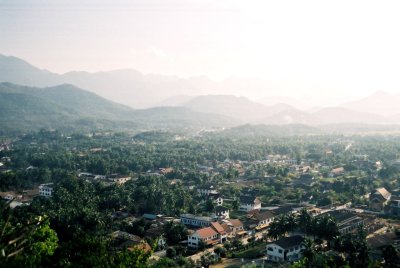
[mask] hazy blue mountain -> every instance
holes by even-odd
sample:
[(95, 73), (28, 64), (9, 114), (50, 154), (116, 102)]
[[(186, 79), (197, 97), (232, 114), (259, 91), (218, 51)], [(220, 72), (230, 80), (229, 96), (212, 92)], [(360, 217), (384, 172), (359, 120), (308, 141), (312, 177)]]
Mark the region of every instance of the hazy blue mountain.
[(207, 95), (205, 96), (200, 96), (192, 98), (191, 100), (184, 104), (184, 106), (200, 112), (205, 112), (207, 111), (212, 113), (224, 115), (235, 118), (244, 123), (265, 124), (272, 124), (276, 125), (289, 124), (317, 124), (319, 121), (312, 115), (294, 108), (292, 106), (285, 104), (279, 104), (267, 106), (252, 101), (244, 97), (237, 97), (229, 95)]
[(22, 86), (9, 83), (0, 83), (0, 93), (11, 93), (34, 97), (55, 105), (61, 110), (62, 109), (68, 111), (73, 110), (78, 116), (95, 117), (109, 119), (127, 120), (132, 115), (133, 109), (129, 107), (107, 100), (95, 94), (85, 91), (74, 86), (66, 84), (53, 87), (41, 88)]
[[(272, 105), (264, 105), (250, 100), (244, 97), (236, 97), (232, 95), (216, 95), (220, 92), (229, 91), (239, 95), (246, 88), (253, 90), (263, 90), (264, 85), (261, 80), (253, 79), (243, 79), (232, 77), (218, 83), (202, 76), (183, 79), (175, 76), (151, 75), (144, 75), (135, 70), (129, 69), (95, 73), (81, 72), (70, 72), (61, 75), (42, 70), (16, 57), (9, 57), (0, 55), (0, 82), (4, 81), (34, 87), (54, 87), (54, 90), (38, 89), (34, 90), (35, 96), (57, 104), (57, 98), (63, 99), (66, 104), (62, 104), (68, 108), (72, 107), (78, 115), (105, 120), (123, 120), (141, 122), (146, 125), (152, 124), (158, 117), (152, 113), (161, 113), (161, 109), (149, 110), (150, 121), (143, 117), (146, 112), (138, 111), (132, 114), (129, 108), (118, 103), (122, 103), (131, 107), (166, 106), (170, 107), (181, 106), (191, 109), (178, 110), (164, 108), (166, 113), (175, 119), (171, 121), (177, 123), (178, 111), (181, 111), (183, 120), (180, 125), (184, 122), (198, 123), (202, 120), (189, 120), (189, 114), (201, 118), (208, 117), (203, 114), (213, 114), (211, 124), (218, 122), (225, 124), (249, 123), (284, 124), (306, 124), (311, 125), (345, 123), (364, 123), (371, 124), (400, 123), (400, 95), (389, 94), (384, 92), (378, 92), (369, 97), (346, 103), (338, 107), (332, 107), (306, 111), (297, 109), (288, 104), (276, 103), (276, 99), (263, 99), (263, 103), (276, 104)], [(79, 87), (99, 95), (81, 95)], [(100, 101), (100, 96), (111, 100), (117, 103)], [(74, 85), (78, 87), (68, 86), (55, 87), (65, 83)], [(161, 120), (157, 123), (163, 124), (167, 121)], [(210, 91), (215, 95), (208, 95)]]
[(173, 96), (166, 99), (155, 105), (158, 107), (171, 107), (182, 106), (189, 101), (194, 98), (193, 96), (183, 95), (176, 95), (178, 96)]
[(237, 121), (225, 116), (197, 112), (181, 107), (166, 107), (138, 110), (107, 100), (95, 94), (83, 90), (71, 85), (62, 85), (54, 87), (40, 88), (22, 86), (9, 83), (0, 83), (0, 121), (1, 131), (23, 131), (36, 130), (41, 128), (84, 129), (132, 129), (153, 129), (183, 127), (220, 127), (238, 125)]
[(270, 108), (258, 103), (253, 102), (248, 99), (244, 97), (238, 97), (230, 95), (206, 95), (202, 96), (198, 96), (193, 98), (184, 104), (183, 106), (199, 112), (206, 112), (228, 116), (239, 120), (244, 123), (257, 122), (261, 119), (267, 116), (272, 114), (274, 111)]
[(302, 111), (294, 108), (286, 108), (288, 109), (283, 109), (279, 111), (271, 116), (265, 118), (261, 121), (265, 124), (274, 124), (279, 125), (294, 124), (317, 125), (322, 124), (320, 123), (324, 121), (323, 120), (316, 116), (307, 112)]
[(320, 124), (330, 124), (347, 123), (370, 124), (375, 124), (390, 123), (390, 120), (380, 115), (369, 113), (364, 112), (360, 112), (345, 108), (339, 107), (328, 107), (319, 110), (313, 113), (313, 115), (320, 119)]
[(177, 95), (197, 95), (202, 94), (202, 90), (187, 80), (175, 76), (153, 75), (144, 75), (137, 71), (132, 69), (126, 69), (104, 72), (100, 72), (92, 73), (79, 71), (69, 72), (61, 75), (42, 70), (18, 58), (0, 55), (0, 82), (9, 82), (28, 86), (39, 87), (54, 86), (67, 83), (95, 93), (110, 100), (137, 108), (143, 108), (153, 106), (167, 98)]
[(5, 56), (0, 54), (0, 82), (9, 82), (17, 84), (32, 86), (36, 86), (40, 87), (61, 84), (59, 81), (59, 75), (50, 72), (46, 70), (42, 70), (16, 57), (9, 56)]
[(372, 113), (387, 116), (392, 116), (400, 113), (400, 94), (391, 94), (383, 91), (379, 91), (365, 98), (360, 99), (345, 103), (339, 106), (361, 112)]

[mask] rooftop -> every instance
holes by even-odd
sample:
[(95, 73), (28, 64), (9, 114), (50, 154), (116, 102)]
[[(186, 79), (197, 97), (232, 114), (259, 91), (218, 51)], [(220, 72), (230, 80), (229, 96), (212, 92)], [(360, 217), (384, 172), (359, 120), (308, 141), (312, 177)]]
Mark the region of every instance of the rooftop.
[(183, 218), (191, 219), (196, 220), (207, 221), (211, 222), (212, 220), (212, 218), (211, 217), (203, 216), (198, 216), (191, 214), (181, 214), (180, 217)]
[(376, 189), (371, 192), (370, 200), (374, 198), (375, 197), (383, 198), (383, 199), (387, 200), (389, 199), (391, 195), (385, 188), (381, 187)]
[(240, 196), (240, 203), (245, 204), (254, 204), (254, 203), (257, 198), (258, 197), (253, 196), (249, 196), (245, 195), (246, 196)]
[(206, 238), (211, 236), (218, 235), (218, 233), (211, 227), (205, 227), (207, 228), (203, 228), (196, 231), (196, 232), (199, 236), (201, 238)]
[(229, 221), (234, 228), (235, 226), (235, 228), (243, 226), (243, 223), (238, 219), (233, 219), (229, 220)]
[(286, 237), (280, 239), (270, 244), (275, 244), (283, 248), (283, 249), (287, 249), (300, 245), (304, 240), (305, 239), (301, 236), (297, 235), (296, 236)]

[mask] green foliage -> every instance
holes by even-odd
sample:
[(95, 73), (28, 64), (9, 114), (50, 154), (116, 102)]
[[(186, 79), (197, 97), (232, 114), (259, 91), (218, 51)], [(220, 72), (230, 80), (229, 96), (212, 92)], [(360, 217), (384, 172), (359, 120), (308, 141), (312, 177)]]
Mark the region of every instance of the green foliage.
[(49, 222), (47, 218), (39, 217), (24, 217), (21, 222), (8, 207), (9, 203), (2, 204), (2, 205), (0, 224), (1, 233), (0, 238), (0, 263), (2, 263), (9, 267), (35, 267), (45, 265), (53, 255), (58, 246), (58, 239), (56, 233), (49, 226)]
[(166, 237), (168, 243), (172, 245), (178, 244), (180, 241), (188, 239), (187, 238), (188, 231), (186, 227), (186, 226), (180, 223), (176, 224), (171, 221), (164, 225), (164, 230)]

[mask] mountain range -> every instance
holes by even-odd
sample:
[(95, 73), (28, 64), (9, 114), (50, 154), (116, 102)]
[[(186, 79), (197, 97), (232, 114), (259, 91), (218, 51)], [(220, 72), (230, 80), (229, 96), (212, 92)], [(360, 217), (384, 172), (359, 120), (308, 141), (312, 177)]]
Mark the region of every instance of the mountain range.
[(158, 107), (147, 109), (135, 110), (129, 107), (110, 101), (90, 92), (78, 88), (72, 85), (66, 84), (53, 87), (41, 88), (22, 86), (5, 82), (0, 84), (0, 131), (4, 133), (37, 130), (44, 128), (70, 129), (75, 131), (80, 130), (86, 131), (99, 129), (116, 130), (140, 130), (169, 128), (186, 127), (220, 127), (238, 125), (237, 121), (222, 115), (195, 112), (185, 107)]
[[(2, 115), (0, 121), (3, 130), (26, 130), (44, 127), (56, 127), (65, 126), (101, 128), (138, 128), (142, 129), (170, 127), (219, 127), (236, 126), (242, 124), (271, 124), (275, 125), (300, 124), (316, 126), (336, 124), (400, 124), (400, 94), (391, 94), (380, 91), (368, 97), (356, 100), (334, 107), (299, 109), (305, 105), (290, 98), (277, 98), (265, 99), (256, 102), (244, 97), (216, 94), (217, 83), (205, 77), (196, 77), (185, 79), (172, 76), (154, 75), (145, 75), (130, 69), (96, 73), (80, 72), (71, 72), (63, 74), (56, 74), (46, 70), (42, 70), (18, 58), (0, 55), (0, 111)], [(244, 86), (243, 82), (232, 78), (225, 81), (225, 86)], [(156, 106), (148, 109), (133, 109), (132, 106), (144, 107), (149, 105)], [(255, 83), (247, 86), (258, 88)]]

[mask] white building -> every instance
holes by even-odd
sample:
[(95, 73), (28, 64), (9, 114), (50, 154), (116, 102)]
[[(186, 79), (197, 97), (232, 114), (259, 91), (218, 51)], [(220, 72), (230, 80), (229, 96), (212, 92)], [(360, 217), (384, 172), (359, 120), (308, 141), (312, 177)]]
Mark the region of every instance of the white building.
[(229, 209), (223, 206), (216, 206), (215, 209), (215, 213), (216, 217), (218, 217), (220, 219), (229, 219)]
[(212, 198), (213, 203), (218, 206), (222, 206), (223, 204), (223, 199), (220, 194), (209, 194), (208, 196), (211, 200)]
[(201, 187), (197, 189), (197, 193), (200, 195), (205, 195), (216, 194), (214, 195), (218, 194), (217, 188), (212, 185), (208, 185), (208, 186)]
[(181, 214), (180, 218), (182, 223), (186, 225), (196, 226), (201, 227), (210, 226), (212, 221), (212, 218), (210, 217), (198, 216), (190, 214)]
[(225, 242), (227, 238), (227, 234), (222, 226), (217, 222), (213, 222), (210, 227), (207, 227), (197, 230), (188, 236), (188, 247), (197, 248), (198, 248), (201, 240), (205, 245), (214, 245), (218, 244), (223, 243)]
[(39, 194), (40, 196), (51, 197), (54, 190), (53, 189), (53, 183), (45, 183), (47, 184), (43, 184), (39, 185)]
[(243, 211), (247, 212), (252, 210), (261, 209), (261, 202), (257, 197), (245, 196), (241, 196), (240, 198), (240, 202), (239, 211)]
[(119, 185), (123, 184), (132, 179), (130, 176), (125, 176), (127, 177), (119, 177), (109, 178), (109, 180), (118, 185)]
[(302, 250), (305, 248), (303, 243), (304, 239), (302, 236), (296, 235), (298, 236), (285, 237), (274, 242), (267, 244), (267, 256), (268, 260), (275, 262), (281, 262), (288, 261), (290, 262), (298, 260), (302, 257)]

